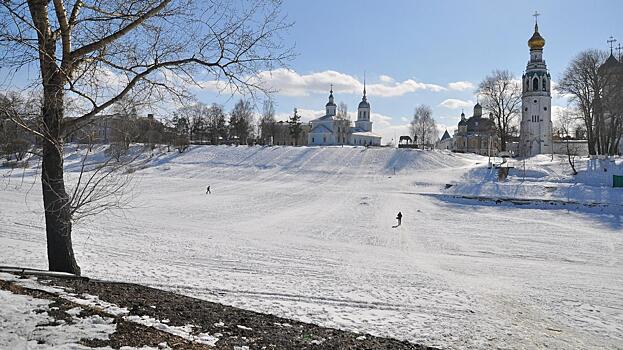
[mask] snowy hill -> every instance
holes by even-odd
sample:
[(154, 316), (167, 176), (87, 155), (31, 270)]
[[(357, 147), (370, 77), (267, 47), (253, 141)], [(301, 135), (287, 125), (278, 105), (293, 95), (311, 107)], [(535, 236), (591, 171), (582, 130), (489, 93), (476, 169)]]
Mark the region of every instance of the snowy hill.
[[(77, 258), (86, 276), (142, 283), (213, 301), (327, 326), (398, 338), (446, 348), (615, 348), (623, 342), (623, 234), (622, 212), (577, 206), (537, 205), (526, 207), (456, 199), (463, 194), (539, 197), (547, 194), (561, 199), (569, 182), (564, 170), (553, 163), (539, 165), (536, 159), (530, 171), (532, 190), (513, 173), (507, 183), (490, 182), (485, 157), (437, 152), (385, 148), (337, 147), (255, 147), (197, 146), (182, 154), (161, 152), (143, 154), (134, 168), (135, 186), (133, 207), (123, 212), (99, 216), (76, 225), (74, 241)], [(45, 268), (44, 222), (36, 169), (23, 172), (1, 170), (0, 215), (0, 264)], [(69, 179), (75, 177), (81, 156), (68, 150), (66, 165)], [(393, 230), (398, 210), (403, 214), (403, 225)], [(103, 149), (97, 149), (93, 161), (101, 160)], [(608, 190), (611, 200), (617, 200), (618, 192)], [(205, 195), (205, 186), (211, 185), (212, 195)], [(446, 183), (456, 184), (446, 191)]]

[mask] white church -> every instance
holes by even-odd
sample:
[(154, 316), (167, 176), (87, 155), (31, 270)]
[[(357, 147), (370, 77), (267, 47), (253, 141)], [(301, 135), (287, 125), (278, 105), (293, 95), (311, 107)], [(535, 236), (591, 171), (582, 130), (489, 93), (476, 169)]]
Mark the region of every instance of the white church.
[(308, 136), (308, 145), (350, 145), (381, 146), (381, 136), (372, 132), (372, 123), (370, 120), (370, 104), (367, 100), (365, 84), (364, 82), (363, 98), (358, 107), (357, 119), (354, 128), (351, 124), (350, 120), (341, 119), (336, 117), (337, 106), (334, 101), (333, 90), (331, 87), (328, 103), (325, 106), (326, 110), (325, 115), (311, 121), (311, 129)]

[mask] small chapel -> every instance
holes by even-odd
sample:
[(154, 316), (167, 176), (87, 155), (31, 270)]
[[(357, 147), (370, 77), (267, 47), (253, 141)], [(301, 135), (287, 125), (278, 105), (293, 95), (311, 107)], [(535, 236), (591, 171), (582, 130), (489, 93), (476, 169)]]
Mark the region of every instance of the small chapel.
[(348, 145), (377, 146), (381, 146), (381, 136), (372, 132), (372, 123), (370, 120), (370, 104), (367, 100), (365, 82), (364, 83), (363, 96), (361, 101), (358, 106), (357, 119), (353, 127), (349, 119), (344, 119), (336, 117), (337, 111), (337, 106), (334, 100), (333, 92), (333, 88), (331, 87), (329, 99), (325, 106), (325, 115), (311, 121), (311, 129), (308, 135), (308, 145)]

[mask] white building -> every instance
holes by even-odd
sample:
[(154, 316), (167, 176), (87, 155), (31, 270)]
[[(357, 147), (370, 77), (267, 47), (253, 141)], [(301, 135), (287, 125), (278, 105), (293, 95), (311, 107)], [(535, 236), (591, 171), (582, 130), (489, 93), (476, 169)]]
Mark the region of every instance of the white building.
[(325, 115), (311, 121), (311, 129), (308, 136), (308, 145), (351, 145), (380, 146), (381, 142), (381, 136), (372, 132), (372, 123), (370, 120), (370, 105), (367, 99), (365, 86), (364, 82), (363, 98), (358, 107), (357, 119), (354, 128), (349, 120), (340, 119), (336, 117), (336, 112), (337, 106), (334, 101), (333, 91), (331, 87), (328, 103), (325, 106)]
[(545, 44), (545, 39), (538, 33), (538, 23), (535, 22), (535, 28), (534, 33), (527, 43), (530, 49), (530, 61), (528, 62), (526, 70), (522, 77), (522, 117), (520, 127), (520, 138), (519, 151), (522, 156), (530, 156), (554, 152), (553, 151), (551, 109), (551, 78), (543, 58), (543, 48)]

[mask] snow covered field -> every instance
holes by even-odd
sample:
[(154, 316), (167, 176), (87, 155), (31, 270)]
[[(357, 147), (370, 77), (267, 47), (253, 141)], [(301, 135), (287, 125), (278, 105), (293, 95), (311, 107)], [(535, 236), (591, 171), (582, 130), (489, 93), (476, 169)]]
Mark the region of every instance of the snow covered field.
[[(543, 159), (534, 159), (528, 181), (520, 181), (516, 173), (502, 186), (487, 180), (486, 157), (398, 149), (198, 146), (181, 155), (173, 152), (156, 155), (135, 173), (135, 207), (117, 215), (100, 216), (75, 226), (74, 246), (83, 274), (98, 278), (137, 282), (235, 306), (329, 326), (410, 340), (433, 346), (474, 349), (489, 348), (515, 349), (534, 348), (580, 349), (595, 348), (623, 349), (623, 191), (571, 184), (562, 167)], [(34, 170), (14, 172), (0, 171), (0, 264), (46, 268), (44, 221), (41, 206), (40, 184)], [(454, 198), (462, 194), (519, 198), (541, 198), (606, 203), (600, 206), (538, 204), (523, 206)], [(66, 169), (75, 170), (80, 157), (69, 154)], [(404, 214), (402, 226), (392, 230), (398, 210)], [(211, 185), (212, 195), (205, 195), (205, 186)], [(457, 183), (448, 190), (442, 189), (446, 183)]]

